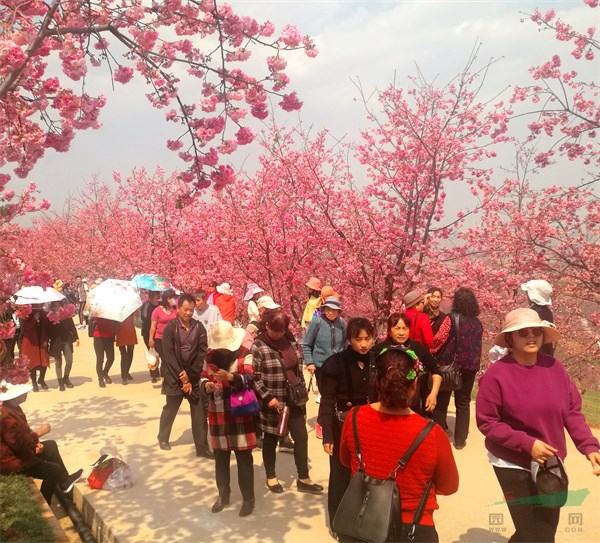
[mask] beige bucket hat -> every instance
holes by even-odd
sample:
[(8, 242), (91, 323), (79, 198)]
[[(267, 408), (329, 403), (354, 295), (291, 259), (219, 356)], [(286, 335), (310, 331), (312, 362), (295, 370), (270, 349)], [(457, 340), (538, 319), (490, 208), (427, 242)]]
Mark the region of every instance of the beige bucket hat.
[(560, 334), (552, 323), (540, 319), (539, 315), (534, 310), (527, 308), (520, 308), (511, 311), (506, 315), (502, 331), (495, 337), (495, 344), (502, 347), (509, 347), (505, 335), (506, 333), (516, 331), (520, 329), (536, 327), (543, 328), (543, 342), (544, 344), (557, 342), (560, 338)]

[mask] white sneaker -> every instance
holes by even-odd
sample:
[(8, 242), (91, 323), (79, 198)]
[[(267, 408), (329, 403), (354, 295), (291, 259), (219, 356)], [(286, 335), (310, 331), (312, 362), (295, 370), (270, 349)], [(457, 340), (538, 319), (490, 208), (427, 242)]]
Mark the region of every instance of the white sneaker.
[(316, 397), (315, 402), (318, 404), (320, 404), (321, 400), (321, 396), (320, 394)]

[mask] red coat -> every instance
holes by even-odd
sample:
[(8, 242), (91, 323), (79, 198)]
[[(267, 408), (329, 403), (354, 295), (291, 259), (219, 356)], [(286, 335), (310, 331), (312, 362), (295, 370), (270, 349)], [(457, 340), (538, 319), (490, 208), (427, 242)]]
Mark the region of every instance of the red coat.
[(234, 297), (230, 295), (226, 294), (220, 294), (216, 299), (214, 304), (219, 310), (221, 314), (223, 320), (230, 322), (232, 324), (234, 323), (236, 302)]
[(429, 318), (425, 313), (418, 311), (414, 307), (405, 311), (406, 315), (410, 318), (411, 322), (409, 337), (417, 341), (428, 348), (430, 347), (433, 340), (433, 335), (431, 323)]
[(5, 402), (1, 405), (0, 424), (0, 474), (4, 475), (20, 472), (39, 462), (40, 458), (35, 453), (35, 448), (39, 440), (37, 434), (31, 430), (28, 424), (24, 413), (19, 405), (15, 405)]
[(136, 345), (138, 341), (135, 327), (134, 322), (134, 315), (132, 314), (118, 325), (116, 332), (116, 345), (121, 346)]
[(49, 354), (48, 349), (51, 323), (48, 320), (46, 315), (43, 311), (39, 311), (40, 318), (36, 321), (35, 311), (30, 314), (28, 318), (23, 320), (22, 325), (23, 334), (22, 339), (22, 354), (28, 358), (28, 368), (31, 370), (39, 366), (49, 367)]
[[(433, 483), (426, 501), (424, 512), (420, 524), (434, 526), (433, 513), (438, 507), (436, 495), (450, 495), (458, 490), (459, 477), (449, 440), (440, 426), (436, 425), (410, 458), (405, 470), (399, 469), (395, 478), (400, 492), (403, 522), (410, 524), (413, 520), (415, 511), (424, 492), (427, 481), (433, 477)], [(359, 439), (367, 474), (377, 478), (386, 479), (399, 460), (428, 422), (418, 414), (404, 415), (394, 415), (384, 414), (367, 405), (359, 408), (357, 423)], [(339, 455), (341, 463), (346, 466), (355, 474), (359, 466), (353, 432), (351, 412), (346, 418), (342, 432)]]

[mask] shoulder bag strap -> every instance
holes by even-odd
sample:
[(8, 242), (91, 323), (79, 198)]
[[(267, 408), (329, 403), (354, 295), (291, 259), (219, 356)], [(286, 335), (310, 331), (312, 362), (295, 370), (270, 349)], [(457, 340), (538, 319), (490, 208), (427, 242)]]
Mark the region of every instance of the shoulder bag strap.
[(405, 453), (402, 458), (398, 461), (398, 465), (394, 471), (395, 472), (399, 469), (404, 469), (413, 454), (430, 432), (435, 425), (435, 421), (430, 420)]
[(359, 440), (357, 426), (357, 418), (359, 407), (353, 408), (352, 419), (352, 425), (354, 437), (356, 453), (359, 463), (359, 469), (364, 471), (364, 464), (362, 458), (362, 453)]
[(460, 315), (455, 313), (451, 313), (452, 319), (455, 326), (455, 350), (453, 360), (453, 364), (456, 364), (458, 356), (459, 348), (459, 342), (460, 320)]
[[(427, 484), (418, 506), (415, 512), (411, 526), (407, 535), (408, 541), (413, 541), (416, 529), (417, 526), (421, 519), (430, 490), (432, 483), (432, 479), (430, 479)], [(404, 469), (409, 459), (418, 447), (427, 436), (436, 424), (433, 420), (430, 420), (400, 460), (398, 464)]]

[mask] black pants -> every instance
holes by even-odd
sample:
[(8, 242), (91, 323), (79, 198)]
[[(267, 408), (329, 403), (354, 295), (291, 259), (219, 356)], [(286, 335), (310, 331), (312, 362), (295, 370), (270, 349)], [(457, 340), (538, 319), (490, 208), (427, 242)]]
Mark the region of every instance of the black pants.
[[(417, 525), (413, 541), (419, 543), (439, 543), (439, 538), (435, 526)], [(358, 543), (365, 540), (355, 539), (343, 534), (338, 534), (339, 541), (343, 543)], [(410, 529), (410, 525), (405, 525), (405, 529), (406, 531)]]
[(124, 346), (119, 346), (119, 348), (121, 359), (121, 376), (124, 380), (129, 374), (133, 359), (135, 345), (128, 345)]
[(38, 369), (40, 373), (39, 378), (37, 379), (37, 383), (45, 381), (45, 377), (47, 369), (47, 367), (41, 366), (36, 366), (36, 367), (30, 370), (30, 377), (32, 381), (33, 384), (36, 384), (36, 373)]
[[(238, 482), (244, 502), (254, 500), (254, 476), (252, 450), (234, 450), (237, 462), (238, 476)], [(230, 461), (231, 451), (227, 451), (215, 450), (215, 475), (219, 496), (224, 498), (228, 498), (231, 492), (230, 483)]]
[(494, 465), (494, 470), (505, 497), (512, 520), (515, 526), (516, 531), (509, 540), (509, 543), (554, 543), (560, 515), (560, 507), (546, 507), (529, 504), (515, 504), (510, 501), (530, 496), (536, 496), (538, 493), (529, 471), (510, 468), (499, 468)]
[[(456, 417), (454, 435), (454, 443), (457, 445), (464, 445), (468, 436), (470, 420), (470, 404), (472, 391), (477, 371), (473, 370), (461, 370), (462, 378), (462, 387), (454, 392), (454, 400), (456, 411)], [(447, 420), (447, 413), (452, 391), (439, 391), (437, 398), (437, 404), (433, 413), (433, 418), (444, 430), (448, 429)]]
[(68, 473), (58, 450), (58, 447), (55, 441), (49, 440), (43, 442), (43, 449), (39, 456), (41, 461), (21, 472), (21, 474), (42, 480), (41, 488), (41, 492), (48, 504), (50, 504), (56, 485), (64, 480), (68, 477)]
[[(61, 348), (59, 352), (55, 353), (55, 363), (57, 379), (60, 381), (63, 378), (68, 379), (70, 375), (73, 363), (73, 345), (70, 341), (62, 342)], [(62, 369), (62, 360), (64, 354), (65, 364), (64, 375)]]
[[(99, 380), (102, 380), (108, 373), (113, 364), (115, 356), (114, 349), (114, 337), (94, 337), (93, 340), (94, 348), (96, 355), (96, 370)], [(104, 357), (106, 354), (106, 362), (104, 365)]]
[[(288, 429), (294, 442), (294, 457), (299, 479), (306, 479), (309, 477), (308, 460), (308, 436), (304, 412), (302, 408), (292, 406), (290, 409), (290, 416), (288, 422)], [(279, 436), (264, 432), (262, 455), (267, 478), (272, 479), (276, 477), (276, 452)]]
[(208, 426), (203, 397), (200, 396), (198, 388), (195, 386), (196, 398), (193, 399), (186, 395), (167, 395), (165, 404), (161, 414), (159, 426), (158, 440), (162, 442), (168, 442), (170, 437), (172, 426), (181, 404), (184, 398), (188, 400), (190, 407), (192, 433), (197, 453), (201, 453), (209, 450), (207, 436)]
[(88, 319), (83, 314), (84, 309), (86, 304), (86, 301), (80, 301), (78, 304), (78, 316), (80, 325), (82, 325), (85, 321), (87, 324)]
[(328, 487), (328, 502), (329, 524), (332, 528), (333, 519), (344, 494), (351, 480), (351, 470), (342, 464), (339, 457), (341, 435), (343, 424), (334, 415), (333, 428), (333, 455), (329, 457), (330, 473)]

